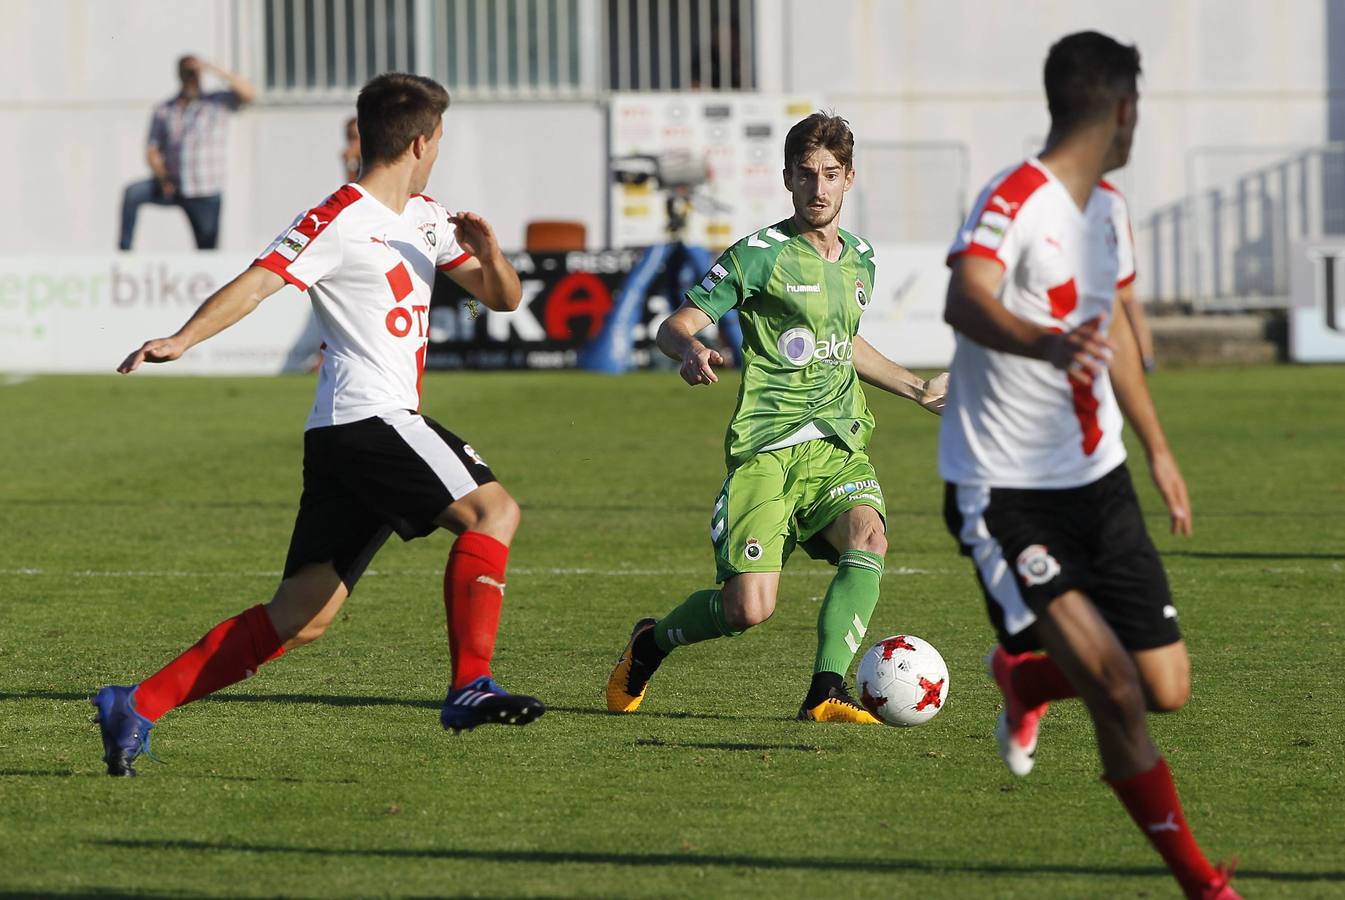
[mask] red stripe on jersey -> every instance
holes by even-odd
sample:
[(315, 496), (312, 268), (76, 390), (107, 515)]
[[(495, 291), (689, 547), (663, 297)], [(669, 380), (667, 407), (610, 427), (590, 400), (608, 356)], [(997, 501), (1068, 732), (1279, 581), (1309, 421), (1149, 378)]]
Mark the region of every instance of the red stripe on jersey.
[[(346, 184), (330, 195), (319, 205), (309, 210), (298, 223), (285, 233), (299, 232), (308, 239), (295, 254), (296, 260), (307, 247), (336, 217), (341, 211), (362, 198), (360, 191), (351, 184)], [(307, 290), (307, 286), (286, 271), (292, 261), (274, 250), (263, 258), (259, 258), (253, 263), (274, 271), (302, 290)]]
[(437, 266), (438, 270), (444, 272), (448, 272), (456, 268), (472, 258), (470, 253), (464, 252), (462, 254), (450, 261)]
[(1034, 192), (1048, 182), (1047, 175), (1035, 166), (1025, 162), (1003, 180), (991, 193), (981, 211), (994, 211), (1002, 214), (1011, 220), (1015, 219), (1022, 205)]
[(1075, 280), (1072, 278), (1064, 283), (1048, 289), (1047, 294), (1052, 316), (1058, 319), (1063, 319), (1076, 309), (1078, 302), (1078, 294)]
[(254, 260), (252, 265), (266, 269), (273, 272), (290, 284), (302, 291), (308, 291), (308, 285), (287, 270), (288, 261), (275, 252), (271, 252), (268, 256)]
[(1127, 287), (1135, 281), (1137, 273), (1132, 271), (1128, 276), (1119, 280), (1116, 285), (1117, 289), (1121, 289)]
[(996, 252), (984, 246), (973, 243), (961, 250), (948, 255), (945, 262), (950, 268), (956, 260), (965, 256), (975, 256), (989, 259), (997, 263), (1002, 267), (1006, 265)]
[(308, 211), (304, 218), (296, 228), (311, 239), (315, 237), (331, 223), (341, 211), (362, 198), (363, 194), (351, 184), (346, 184), (328, 197), (318, 206)]
[(1047, 175), (1034, 165), (1024, 162), (989, 191), (985, 201), (976, 211), (971, 229), (971, 239), (967, 246), (947, 257), (946, 264), (951, 266), (955, 259), (963, 255), (976, 255), (994, 259), (1002, 265), (1007, 265), (1000, 257), (996, 248), (978, 242), (975, 237), (985, 218), (992, 212), (1004, 219), (994, 218), (984, 226), (999, 232), (1001, 244), (1005, 233), (1017, 216), (1024, 202), (1038, 189), (1048, 181)]
[(1091, 456), (1101, 441), (1103, 434), (1098, 422), (1099, 401), (1094, 393), (1092, 384), (1085, 385), (1070, 377), (1069, 384), (1071, 388), (1074, 412), (1081, 428), (1081, 448), (1085, 456)]
[(1097, 186), (1106, 191), (1115, 194), (1118, 196), (1122, 196), (1120, 191), (1113, 185), (1104, 179), (1100, 179)]

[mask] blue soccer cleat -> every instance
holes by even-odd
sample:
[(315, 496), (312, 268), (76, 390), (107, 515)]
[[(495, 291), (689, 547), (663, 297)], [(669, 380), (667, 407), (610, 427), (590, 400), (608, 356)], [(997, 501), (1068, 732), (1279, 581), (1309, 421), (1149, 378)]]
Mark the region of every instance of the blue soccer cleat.
[(110, 776), (133, 777), (137, 774), (133, 766), (135, 759), (143, 753), (149, 754), (150, 731), (154, 724), (138, 713), (132, 704), (137, 685), (127, 686), (107, 686), (100, 689), (90, 701), (97, 711), (96, 720), (99, 724), (105, 752), (104, 759)]
[(510, 694), (498, 686), (490, 676), (482, 676), (462, 688), (450, 689), (445, 699), (440, 717), (443, 728), (457, 733), (484, 724), (526, 725), (545, 713), (545, 705), (534, 697)]

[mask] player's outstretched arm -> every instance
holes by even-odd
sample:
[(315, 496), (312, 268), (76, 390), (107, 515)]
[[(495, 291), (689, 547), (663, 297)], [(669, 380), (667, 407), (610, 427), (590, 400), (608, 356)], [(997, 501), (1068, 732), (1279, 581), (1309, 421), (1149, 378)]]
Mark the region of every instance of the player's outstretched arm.
[(701, 331), (712, 323), (710, 316), (691, 302), (687, 301), (664, 321), (659, 329), (656, 340), (659, 349), (668, 357), (681, 362), (679, 374), (690, 385), (713, 384), (719, 379), (711, 367), (725, 364), (723, 357), (716, 351), (703, 344), (696, 336)]
[(853, 363), (858, 377), (866, 383), (899, 396), (912, 400), (931, 412), (941, 415), (948, 382), (948, 373), (943, 373), (930, 380), (923, 379), (886, 357), (863, 338), (857, 335), (854, 339), (854, 350)]
[(995, 261), (971, 255), (959, 258), (953, 265), (945, 307), (945, 321), (959, 333), (989, 349), (1047, 361), (1057, 368), (1067, 371), (1071, 378), (1083, 384), (1089, 384), (1106, 369), (1115, 349), (1102, 330), (1102, 317), (1095, 317), (1066, 332), (1056, 332), (1028, 321), (1010, 312), (996, 297), (1004, 269)]
[(516, 310), (522, 298), (521, 283), (517, 273), (502, 252), (492, 228), (487, 221), (476, 213), (463, 211), (449, 217), (449, 221), (455, 225), (457, 243), (473, 257), (447, 274), (473, 296), (480, 300), (491, 310), (505, 312)]
[(1112, 340), (1116, 350), (1111, 366), (1111, 381), (1121, 410), (1144, 446), (1152, 477), (1169, 511), (1171, 533), (1189, 536), (1192, 532), (1192, 515), (1186, 484), (1165, 436), (1142, 369), (1139, 344), (1132, 331), (1128, 316), (1121, 312), (1113, 317)]
[(118, 366), (117, 371), (123, 374), (134, 372), (143, 362), (158, 363), (167, 362), (177, 359), (191, 347), (233, 325), (255, 309), (262, 301), (284, 286), (285, 282), (278, 274), (259, 266), (252, 266), (206, 299), (179, 331), (172, 336), (148, 341), (132, 353)]

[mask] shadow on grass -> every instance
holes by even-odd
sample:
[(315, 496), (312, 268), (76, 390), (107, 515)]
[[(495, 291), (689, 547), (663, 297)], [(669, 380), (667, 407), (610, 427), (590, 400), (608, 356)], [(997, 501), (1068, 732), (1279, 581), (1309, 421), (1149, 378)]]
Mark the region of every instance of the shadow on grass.
[[(209, 695), (198, 703), (271, 703), (321, 705), (337, 707), (359, 707), (392, 706), (439, 710), (442, 700), (432, 699), (420, 700), (381, 696), (312, 694), (224, 694)], [(704, 713), (684, 711), (640, 711), (639, 718), (646, 718), (780, 722), (789, 721), (789, 717), (719, 713)], [(74, 692), (40, 691), (0, 692), (0, 702), (30, 700), (89, 701), (97, 689), (92, 689), (86, 693)], [(548, 715), (587, 715), (618, 718), (628, 718), (622, 714), (612, 713), (601, 707), (547, 706)]]
[(828, 749), (816, 745), (802, 744), (720, 742), (693, 742), (671, 741), (656, 738), (636, 739), (635, 746), (640, 747), (734, 751), (794, 751), (806, 753), (823, 753)]
[[(106, 839), (88, 842), (92, 845), (128, 849), (148, 849), (211, 852), (267, 853), (325, 857), (371, 857), (407, 860), (453, 860), (477, 862), (608, 865), (642, 867), (690, 866), (776, 870), (958, 873), (982, 875), (1099, 875), (1168, 877), (1168, 870), (1158, 866), (1095, 866), (1087, 865), (937, 861), (924, 859), (800, 857), (796, 859), (745, 855), (683, 853), (612, 853), (585, 851), (548, 851), (480, 850), (441, 848), (357, 848), (308, 847), (250, 843), (179, 840)], [(1236, 880), (1264, 880), (1290, 882), (1345, 882), (1345, 871), (1319, 872), (1296, 872), (1237, 869)]]
[(1280, 561), (1291, 560), (1345, 560), (1345, 554), (1286, 552), (1282, 553), (1262, 552), (1224, 552), (1202, 551), (1167, 551), (1160, 554), (1164, 557), (1177, 557), (1203, 559), (1248, 560)]

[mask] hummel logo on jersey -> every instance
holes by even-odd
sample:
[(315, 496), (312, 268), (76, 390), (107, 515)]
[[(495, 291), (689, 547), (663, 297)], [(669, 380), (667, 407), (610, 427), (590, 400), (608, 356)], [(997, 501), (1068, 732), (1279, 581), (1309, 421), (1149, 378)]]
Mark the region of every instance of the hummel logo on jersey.
[(314, 214), (310, 214), (305, 218), (310, 219), (314, 222), (314, 229), (320, 229), (331, 220), (321, 221), (315, 213)]
[(1005, 215), (1012, 217), (1021, 204), (1016, 202), (1010, 202), (999, 196), (997, 195), (991, 197), (986, 206), (995, 206), (1002, 210)]
[(788, 293), (821, 293), (821, 288), (819, 284), (807, 284), (803, 285), (787, 284), (786, 287)]
[(712, 291), (728, 274), (727, 270), (721, 265), (716, 263), (707, 274), (701, 284), (701, 288), (707, 291)]
[(1171, 811), (1163, 822), (1156, 823), (1152, 823), (1147, 826), (1147, 831), (1152, 834), (1162, 832), (1179, 832), (1180, 828), (1175, 819), (1175, 811)]

